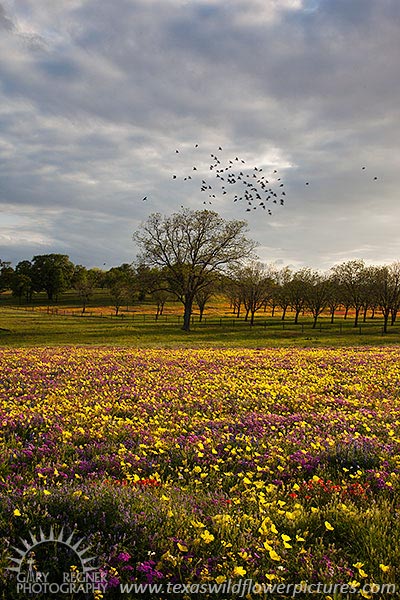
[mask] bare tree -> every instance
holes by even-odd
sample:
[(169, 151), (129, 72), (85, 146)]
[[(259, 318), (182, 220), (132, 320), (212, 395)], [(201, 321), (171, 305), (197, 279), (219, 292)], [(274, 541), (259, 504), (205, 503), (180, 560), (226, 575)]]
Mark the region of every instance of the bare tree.
[[(355, 315), (354, 326), (357, 327), (358, 323), (359, 314), (364, 302), (365, 296), (366, 270), (365, 265), (363, 260), (352, 260), (333, 267), (332, 271), (342, 286), (349, 305), (353, 307), (355, 311)], [(346, 307), (346, 301), (344, 303)]]
[(290, 281), (287, 285), (289, 302), (292, 308), (295, 312), (295, 316), (294, 323), (297, 324), (300, 313), (304, 310), (306, 302), (306, 294), (308, 286), (311, 280), (311, 269), (304, 268), (294, 273)]
[(333, 324), (336, 310), (342, 305), (343, 301), (343, 292), (339, 282), (336, 276), (331, 273), (328, 278), (327, 285), (327, 306), (329, 307), (330, 317), (331, 315), (330, 323)]
[(400, 263), (397, 262), (387, 266), (374, 267), (374, 281), (378, 304), (382, 313), (384, 321), (384, 333), (387, 333), (387, 329), (389, 317), (395, 311), (397, 312), (400, 302)]
[(282, 309), (282, 322), (285, 318), (287, 309), (290, 305), (289, 285), (292, 278), (293, 274), (290, 268), (286, 266), (278, 271), (276, 275), (276, 281), (277, 287), (275, 287), (274, 292), (276, 300), (276, 304)]
[(250, 325), (254, 325), (254, 320), (255, 314), (269, 299), (272, 287), (272, 277), (263, 264), (257, 261), (253, 261), (237, 270), (235, 276), (235, 280), (246, 310), (246, 321), (250, 313)]
[(310, 271), (308, 280), (305, 287), (305, 302), (307, 307), (311, 312), (313, 316), (313, 328), (316, 327), (318, 316), (321, 314), (328, 304), (329, 292), (329, 280), (325, 275), (315, 271)]
[(146, 265), (164, 268), (167, 274), (168, 288), (184, 305), (184, 316), (183, 329), (189, 332), (193, 303), (197, 292), (207, 286), (210, 276), (225, 270), (226, 266), (247, 256), (254, 250), (255, 243), (244, 236), (248, 224), (244, 221), (225, 221), (215, 212), (206, 210), (198, 211), (184, 210), (165, 217), (158, 213), (152, 214), (134, 236), (141, 250), (140, 261)]
[(197, 305), (199, 309), (199, 320), (202, 321), (203, 316), (206, 304), (210, 300), (213, 295), (215, 291), (215, 283), (214, 279), (210, 278), (208, 285), (203, 287), (203, 288), (198, 290), (195, 295), (195, 300)]

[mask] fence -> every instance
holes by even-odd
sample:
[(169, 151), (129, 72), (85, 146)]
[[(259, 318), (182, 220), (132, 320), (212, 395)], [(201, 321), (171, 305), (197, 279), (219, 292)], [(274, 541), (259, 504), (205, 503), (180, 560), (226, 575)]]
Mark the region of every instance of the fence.
[[(254, 328), (262, 328), (266, 331), (278, 333), (283, 330), (288, 334), (320, 334), (325, 333), (341, 335), (357, 334), (362, 335), (385, 335), (381, 322), (369, 323), (362, 323), (355, 328), (351, 322), (337, 321), (332, 324), (326, 321), (319, 321), (314, 329), (310, 322), (294, 324), (293, 321), (267, 320), (260, 316), (254, 320)], [(122, 322), (128, 322), (160, 324), (164, 323), (177, 324), (182, 323), (183, 319), (182, 315), (166, 314), (160, 315), (145, 313), (122, 312), (118, 315), (113, 311), (89, 311), (81, 312), (55, 307), (47, 307), (47, 309), (39, 309), (33, 306), (28, 307), (14, 306), (9, 308), (19, 311), (57, 316), (81, 318), (93, 318), (118, 320)], [(200, 327), (221, 327), (237, 329), (250, 326), (250, 322), (236, 317), (227, 317), (207, 316), (200, 319), (199, 315), (192, 315), (191, 324)], [(388, 334), (394, 331), (398, 332), (398, 327), (389, 325)]]

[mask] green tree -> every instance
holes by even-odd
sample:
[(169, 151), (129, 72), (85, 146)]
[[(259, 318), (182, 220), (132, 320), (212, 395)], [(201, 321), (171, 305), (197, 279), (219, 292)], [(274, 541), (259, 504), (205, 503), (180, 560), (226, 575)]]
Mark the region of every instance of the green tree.
[(117, 316), (122, 305), (132, 300), (136, 287), (135, 274), (132, 266), (126, 263), (118, 267), (111, 268), (107, 273), (105, 279), (106, 286), (108, 289), (115, 308), (115, 313)]
[(15, 271), (14, 280), (12, 285), (13, 295), (19, 297), (21, 303), (22, 295), (25, 295), (25, 299), (28, 304), (30, 301), (31, 303), (34, 291), (34, 283), (33, 281), (34, 275), (32, 262), (28, 260), (23, 260), (16, 265)]
[(14, 270), (11, 266), (11, 263), (0, 260), (0, 292), (2, 292), (11, 289), (14, 274)]
[(76, 265), (74, 273), (72, 277), (72, 284), (73, 288), (77, 291), (82, 303), (82, 313), (85, 313), (87, 305), (91, 298), (93, 294), (97, 280), (95, 271), (86, 269), (87, 268), (81, 265)]
[(67, 255), (59, 254), (35, 255), (32, 260), (32, 280), (35, 292), (45, 290), (49, 302), (57, 301), (60, 294), (70, 288), (71, 282), (75, 267)]

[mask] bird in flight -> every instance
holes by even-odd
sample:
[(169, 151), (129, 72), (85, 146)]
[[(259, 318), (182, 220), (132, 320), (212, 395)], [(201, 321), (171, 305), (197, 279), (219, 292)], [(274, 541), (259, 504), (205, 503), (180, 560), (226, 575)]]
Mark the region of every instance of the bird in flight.
[(142, 201), (146, 201), (147, 200), (147, 196), (146, 196), (142, 198)]

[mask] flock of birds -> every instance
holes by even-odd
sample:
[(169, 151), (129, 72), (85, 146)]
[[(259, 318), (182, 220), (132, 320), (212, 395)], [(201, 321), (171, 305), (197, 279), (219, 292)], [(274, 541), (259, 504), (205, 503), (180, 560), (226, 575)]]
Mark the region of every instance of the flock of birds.
[[(206, 177), (197, 176), (199, 169), (196, 165), (192, 166), (190, 174), (179, 177), (174, 173), (171, 179), (198, 182), (199, 190), (205, 197), (202, 205), (211, 205), (219, 199), (227, 198), (244, 206), (247, 213), (257, 209), (263, 210), (272, 216), (271, 204), (283, 206), (285, 202), (286, 191), (282, 189), (285, 185), (282, 181), (276, 168), (269, 174), (265, 174), (262, 167), (249, 167), (244, 160), (237, 156), (231, 159), (224, 159), (224, 151), (220, 145), (215, 154), (211, 154), (209, 164), (206, 168), (209, 173)], [(180, 154), (180, 150), (176, 150), (175, 154)], [(199, 145), (195, 144), (194, 148), (198, 149)]]
[[(224, 152), (222, 146), (219, 146), (215, 154), (211, 152), (209, 164), (206, 168), (209, 174), (204, 178), (204, 166), (200, 167), (192, 165), (190, 172), (183, 175), (172, 174), (171, 178), (177, 181), (192, 182), (198, 184), (200, 192), (204, 195), (203, 205), (211, 205), (219, 199), (230, 199), (235, 203), (242, 204), (246, 212), (250, 212), (254, 210), (264, 210), (268, 215), (272, 215), (271, 205), (284, 206), (286, 197), (286, 189), (279, 172), (275, 169), (269, 173), (265, 173), (261, 167), (247, 165), (245, 161), (237, 156), (233, 158), (224, 160)], [(200, 144), (194, 144), (194, 150), (198, 149)], [(303, 184), (308, 187), (311, 183), (307, 181)], [(175, 154), (180, 155), (181, 151), (176, 149)], [(149, 198), (145, 196), (141, 201), (145, 201)], [(372, 180), (376, 181), (379, 178), (375, 176)], [(361, 170), (366, 170), (366, 166), (362, 166)], [(203, 176), (198, 174), (202, 172)]]

